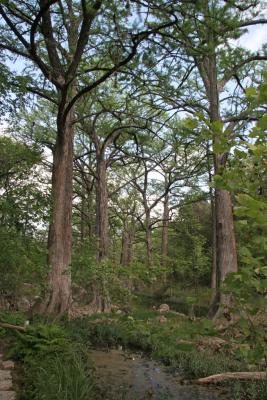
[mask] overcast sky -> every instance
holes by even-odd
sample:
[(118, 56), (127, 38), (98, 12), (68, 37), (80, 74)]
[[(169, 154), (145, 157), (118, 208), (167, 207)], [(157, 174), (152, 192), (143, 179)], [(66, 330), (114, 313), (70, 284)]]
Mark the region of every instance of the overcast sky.
[[(241, 46), (251, 51), (255, 52), (261, 49), (262, 46), (266, 43), (267, 43), (267, 25), (261, 25), (257, 26), (254, 26), (248, 27), (248, 32), (242, 36), (238, 41), (237, 39), (237, 46)], [(5, 127), (7, 125), (2, 123), (0, 126), (0, 134), (3, 133), (3, 130)], [(16, 67), (16, 69), (20, 69), (20, 66), (22, 69), (23, 63), (21, 59)]]

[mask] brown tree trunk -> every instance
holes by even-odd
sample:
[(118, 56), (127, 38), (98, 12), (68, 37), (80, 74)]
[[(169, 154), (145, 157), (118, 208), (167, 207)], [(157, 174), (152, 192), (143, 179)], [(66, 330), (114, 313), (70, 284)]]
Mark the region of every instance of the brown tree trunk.
[[(221, 292), (220, 287), (228, 273), (237, 271), (237, 261), (236, 244), (234, 228), (232, 205), (231, 195), (229, 191), (219, 188), (215, 188), (215, 208), (216, 230), (216, 270), (218, 275), (217, 280), (217, 292), (211, 308), (213, 309), (216, 317), (219, 306), (224, 304), (229, 305), (231, 301), (231, 295), (223, 295)], [(205, 65), (207, 76), (205, 77), (206, 81), (206, 88), (209, 100), (210, 110), (210, 123), (221, 122), (220, 114), (216, 58), (215, 54), (205, 60)], [(227, 153), (223, 153), (221, 154), (214, 154), (214, 170), (216, 175), (222, 175), (226, 167)], [(218, 133), (214, 131), (213, 138), (213, 144), (219, 144), (221, 139)]]
[(147, 263), (149, 267), (152, 265), (153, 259), (153, 252), (152, 233), (150, 216), (150, 212), (146, 210), (145, 232), (146, 238), (145, 236), (147, 255)]
[(126, 225), (123, 230), (122, 235), (122, 246), (120, 263), (121, 265), (126, 266), (130, 265), (132, 258), (132, 237), (131, 233)]
[(71, 292), (71, 273), (70, 268), (71, 262), (72, 240), (72, 215), (73, 163), (73, 138), (74, 132), (73, 121), (74, 111), (72, 110), (69, 114), (63, 127), (58, 127), (59, 131), (53, 155), (52, 186), (52, 220), (50, 224), (48, 240), (48, 263), (50, 268), (48, 284), (48, 295), (41, 307), (41, 312), (48, 314), (54, 314), (60, 316), (68, 312), (72, 301)]
[(215, 205), (212, 192), (211, 190), (211, 206), (212, 226), (212, 263), (211, 282), (211, 287), (212, 289), (216, 289), (217, 285), (217, 261), (216, 252), (217, 254), (216, 247), (217, 249), (216, 242), (217, 237), (216, 230), (216, 224)]
[[(98, 263), (104, 262), (108, 257), (109, 238), (108, 237), (108, 201), (107, 178), (107, 161), (104, 159), (102, 154), (97, 155), (97, 169), (96, 173), (97, 177), (96, 188), (96, 234), (98, 242), (97, 256), (96, 257)], [(95, 282), (92, 289), (93, 293), (93, 299), (90, 305), (90, 307), (93, 313), (110, 312), (111, 310), (111, 302), (108, 289), (104, 276), (101, 281)]]
[(218, 300), (217, 288), (219, 285), (219, 277), (217, 273), (217, 246), (216, 242), (217, 240), (216, 223), (215, 204), (212, 187), (210, 190), (211, 211), (212, 223), (212, 259), (211, 282), (211, 289), (213, 289), (208, 316), (210, 318), (211, 318), (215, 315), (218, 308)]
[(96, 233), (98, 241), (98, 251), (97, 260), (100, 262), (107, 258), (108, 254), (109, 239), (108, 236), (108, 202), (107, 179), (107, 165), (106, 161), (102, 158), (98, 158), (97, 163), (97, 172), (96, 195)]
[[(219, 285), (224, 281), (227, 274), (231, 272), (237, 272), (238, 268), (237, 263), (237, 257), (235, 236), (231, 194), (227, 190), (221, 189), (215, 189), (216, 228), (217, 236), (216, 240), (217, 244), (217, 270)], [(223, 294), (218, 290), (218, 298), (219, 304), (224, 304), (229, 306), (231, 301), (231, 296)]]
[(163, 219), (162, 234), (161, 253), (162, 258), (161, 260), (161, 264), (164, 266), (166, 266), (168, 254), (168, 239), (169, 219), (169, 197), (170, 196), (166, 195), (164, 200)]
[(86, 236), (86, 222), (85, 218), (86, 206), (86, 193), (84, 185), (82, 183), (81, 192), (81, 204), (80, 223), (80, 240), (82, 245), (84, 241), (84, 240)]

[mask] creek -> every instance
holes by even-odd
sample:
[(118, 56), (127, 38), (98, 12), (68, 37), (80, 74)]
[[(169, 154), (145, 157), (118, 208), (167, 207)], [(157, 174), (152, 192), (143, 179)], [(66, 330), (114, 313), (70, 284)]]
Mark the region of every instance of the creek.
[(156, 400), (227, 400), (226, 395), (213, 388), (204, 387), (191, 384), (183, 384), (181, 377), (176, 371), (171, 371), (170, 368), (148, 358), (144, 358), (141, 354), (128, 352), (116, 349), (105, 350), (101, 349), (92, 349), (89, 354), (94, 366), (94, 374), (97, 385), (103, 393), (101, 398), (107, 400), (143, 400), (147, 399)]

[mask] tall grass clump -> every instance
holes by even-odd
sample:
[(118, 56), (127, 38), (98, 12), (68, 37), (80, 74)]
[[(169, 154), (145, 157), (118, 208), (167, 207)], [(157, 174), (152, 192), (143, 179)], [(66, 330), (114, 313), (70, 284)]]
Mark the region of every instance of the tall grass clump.
[(25, 333), (17, 332), (15, 340), (12, 340), (9, 356), (16, 360), (20, 369), (19, 374), (20, 378), (19, 387), (19, 400), (89, 400), (94, 398), (92, 379), (90, 375), (89, 365), (84, 346), (73, 342), (66, 332), (63, 327), (55, 323), (39, 324), (28, 327)]

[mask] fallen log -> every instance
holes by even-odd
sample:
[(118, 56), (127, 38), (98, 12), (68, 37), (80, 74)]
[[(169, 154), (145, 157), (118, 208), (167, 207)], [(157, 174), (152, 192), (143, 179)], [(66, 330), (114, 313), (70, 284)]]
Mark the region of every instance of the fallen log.
[(0, 328), (9, 329), (25, 332), (26, 330), (27, 329), (23, 326), (19, 326), (6, 323), (0, 322)]
[(199, 384), (209, 384), (222, 382), (228, 380), (258, 380), (267, 379), (267, 372), (228, 372), (224, 373), (213, 375), (195, 380), (194, 383)]

